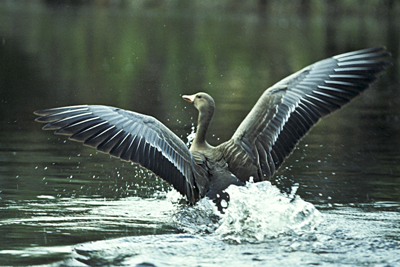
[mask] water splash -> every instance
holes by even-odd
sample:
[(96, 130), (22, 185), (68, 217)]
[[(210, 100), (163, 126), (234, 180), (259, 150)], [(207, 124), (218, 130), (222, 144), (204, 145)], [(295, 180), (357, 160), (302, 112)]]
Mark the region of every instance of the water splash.
[(310, 203), (304, 201), (298, 196), (291, 197), (281, 193), (280, 190), (267, 181), (258, 183), (248, 183), (245, 187), (231, 186), (226, 190), (230, 195), (231, 199), (226, 213), (221, 220), (221, 224), (215, 232), (226, 240), (238, 242), (258, 242), (275, 237), (283, 233), (294, 233), (304, 231), (312, 231), (322, 221), (322, 217), (319, 211)]
[(189, 148), (191, 145), (191, 144), (195, 137), (196, 133), (196, 128), (193, 124), (191, 128), (191, 133), (187, 136), (187, 140), (188, 140), (186, 144)]
[(173, 211), (172, 218), (174, 226), (175, 227), (184, 231), (191, 234), (207, 234), (214, 233), (220, 224), (221, 216), (215, 204), (211, 200), (207, 198), (203, 198), (197, 203), (193, 206), (189, 206), (184, 203), (176, 205), (176, 210)]
[(173, 218), (177, 226), (183, 230), (190, 233), (211, 233), (218, 236), (224, 240), (235, 243), (248, 242), (261, 242), (269, 240), (281, 234), (298, 234), (307, 231), (313, 231), (318, 224), (322, 221), (322, 217), (319, 211), (310, 203), (304, 201), (298, 196), (288, 196), (282, 193), (268, 181), (255, 183), (250, 182), (245, 186), (236, 186), (232, 185), (225, 190), (230, 194), (229, 207), (226, 209), (225, 214), (220, 214), (213, 203), (208, 199), (203, 199), (192, 207), (179, 207), (174, 213)]

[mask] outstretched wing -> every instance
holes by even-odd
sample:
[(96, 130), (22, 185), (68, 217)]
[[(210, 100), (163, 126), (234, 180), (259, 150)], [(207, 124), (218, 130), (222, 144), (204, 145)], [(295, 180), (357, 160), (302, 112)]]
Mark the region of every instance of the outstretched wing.
[(193, 204), (198, 197), (198, 191), (195, 184), (193, 174), (193, 161), (191, 153), (181, 139), (155, 118), (137, 113), (107, 106), (91, 105), (82, 105), (41, 110), (33, 113), (40, 116), (36, 121), (48, 124), (43, 127), (44, 130), (55, 130), (55, 134), (67, 135), (72, 140), (82, 142), (88, 146), (94, 147), (100, 151), (122, 159), (122, 160), (135, 162), (150, 170), (171, 184)]
[[(241, 166), (247, 165), (258, 166), (258, 180), (268, 179), (280, 166), (293, 150), (301, 138), (324, 116), (340, 108), (362, 92), (376, 79), (378, 74), (391, 64), (385, 60), (391, 55), (382, 47), (362, 50), (339, 55), (320, 61), (305, 68), (284, 79), (265, 91), (248, 115), (241, 124), (233, 136), (231, 144), (235, 144), (237, 153), (236, 159), (247, 163)], [(241, 164), (228, 164), (234, 168)], [(232, 171), (240, 172), (240, 169)]]

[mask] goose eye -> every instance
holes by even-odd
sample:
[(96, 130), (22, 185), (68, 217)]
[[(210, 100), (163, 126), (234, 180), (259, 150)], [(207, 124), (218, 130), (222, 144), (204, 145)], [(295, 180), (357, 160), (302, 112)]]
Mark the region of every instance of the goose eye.
[(201, 95), (197, 95), (197, 98), (201, 98)]

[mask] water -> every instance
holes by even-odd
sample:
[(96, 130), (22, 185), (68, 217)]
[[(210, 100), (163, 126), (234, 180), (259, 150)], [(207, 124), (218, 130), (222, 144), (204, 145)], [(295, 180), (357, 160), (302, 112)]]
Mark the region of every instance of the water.
[[(81, 5), (59, 5), (38, 1), (2, 1), (0, 8), (0, 265), (77, 266), (91, 265), (126, 266), (240, 266), (400, 266), (400, 158), (399, 33), (399, 6), (387, 7), (383, 3), (367, 5), (362, 9), (348, 1), (346, 6), (314, 3), (309, 11), (275, 0), (264, 12), (251, 3), (244, 8), (228, 2), (210, 6), (194, 1), (194, 6), (174, 4), (135, 5), (126, 0), (125, 6)], [(385, 44), (393, 55), (393, 66), (363, 95), (344, 109), (318, 123), (304, 139), (271, 182), (251, 183), (244, 187), (230, 187), (231, 202), (225, 214), (220, 214), (212, 203), (205, 198), (193, 207), (179, 204), (180, 196), (168, 185), (147, 171), (129, 163), (125, 163), (51, 133), (41, 131), (32, 112), (39, 109), (76, 104), (102, 104), (116, 106), (156, 116), (187, 143), (198, 114), (179, 96), (203, 90), (209, 93), (216, 99), (216, 114), (210, 129), (209, 142), (215, 144), (228, 139), (266, 87), (310, 63), (335, 54)], [(325, 10), (336, 10), (331, 14)]]
[[(155, 198), (146, 199), (135, 197), (129, 197), (119, 201), (86, 199), (43, 200), (39, 202), (8, 206), (8, 210), (18, 210), (22, 213), (35, 215), (29, 218), (2, 220), (2, 230), (16, 228), (12, 232), (21, 234), (23, 228), (35, 236), (27, 240), (32, 246), (22, 249), (6, 249), (1, 252), (5, 259), (18, 258), (20, 263), (53, 262), (50, 266), (98, 266), (102, 265), (123, 266), (178, 266), (216, 266), (229, 263), (236, 267), (245, 264), (253, 266), (278, 265), (300, 266), (307, 265), (338, 266), (397, 266), (400, 262), (400, 251), (398, 203), (380, 203), (346, 206), (337, 204), (333, 207), (323, 206), (316, 207), (297, 196), (293, 199), (282, 194), (268, 182), (264, 182), (240, 187), (231, 186), (228, 190), (232, 197), (230, 204), (224, 215), (219, 214), (211, 201), (204, 199), (192, 208), (177, 204), (178, 198), (174, 191)], [(58, 239), (63, 239), (63, 244), (51, 244)]]
[[(388, 220), (396, 219), (392, 217), (393, 213), (383, 214), (379, 216), (370, 216), (363, 211), (339, 209), (325, 213), (323, 223), (319, 224), (317, 230), (287, 231), (272, 234), (268, 229), (259, 228), (260, 231), (268, 232), (268, 238), (254, 242), (243, 242), (237, 243), (222, 241), (223, 237), (217, 234), (197, 235), (182, 234), (130, 237), (84, 244), (76, 248), (77, 257), (81, 260), (97, 258), (99, 254), (102, 261), (106, 259), (110, 262), (131, 265), (142, 264), (146, 262), (159, 266), (172, 266), (176, 264), (180, 266), (191, 266), (195, 264), (209, 266), (216, 266), (229, 263), (235, 266), (249, 265), (254, 266), (276, 265), (295, 266), (311, 265), (334, 266), (361, 266), (365, 265), (384, 266), (397, 266), (399, 262), (399, 241), (391, 240), (389, 236), (385, 239), (379, 234), (396, 225), (384, 221), (383, 216), (389, 216)], [(360, 231), (354, 236), (354, 227), (359, 227)], [(225, 226), (220, 226), (215, 233)], [(391, 234), (399, 234), (395, 232)]]

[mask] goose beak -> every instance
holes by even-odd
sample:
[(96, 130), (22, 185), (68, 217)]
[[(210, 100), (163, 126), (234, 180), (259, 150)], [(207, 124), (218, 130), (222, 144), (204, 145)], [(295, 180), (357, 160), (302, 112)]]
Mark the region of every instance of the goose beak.
[(183, 95), (182, 98), (190, 103), (193, 103), (196, 95)]

